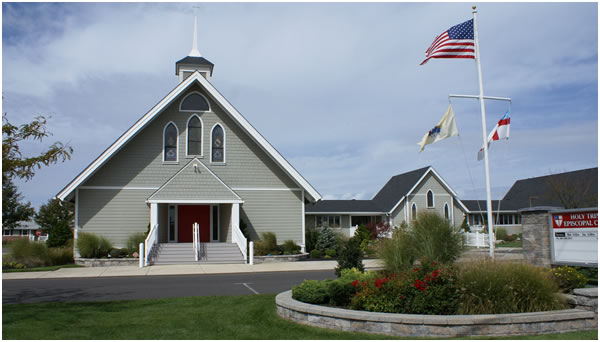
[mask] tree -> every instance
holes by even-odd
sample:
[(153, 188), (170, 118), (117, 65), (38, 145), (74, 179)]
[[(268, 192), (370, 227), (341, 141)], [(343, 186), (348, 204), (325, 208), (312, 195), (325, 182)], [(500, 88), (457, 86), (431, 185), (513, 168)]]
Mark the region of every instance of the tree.
[(65, 145), (60, 142), (53, 143), (47, 150), (43, 151), (40, 155), (31, 157), (24, 157), (20, 150), (19, 144), (23, 141), (30, 139), (41, 141), (52, 134), (46, 130), (46, 125), (47, 121), (45, 117), (41, 116), (36, 117), (32, 122), (24, 124), (18, 127), (13, 125), (8, 121), (6, 112), (3, 116), (2, 166), (3, 184), (5, 179), (11, 179), (15, 177), (28, 180), (34, 176), (36, 167), (38, 170), (43, 166), (47, 166), (56, 163), (60, 160), (64, 162), (65, 160), (70, 159), (73, 149), (69, 144)]
[(559, 201), (562, 206), (566, 209), (593, 207), (597, 206), (597, 180), (584, 174), (562, 173), (558, 174), (552, 174), (544, 178), (548, 189), (544, 197)]
[(337, 250), (337, 243), (334, 232), (330, 228), (326, 226), (327, 227), (323, 227), (318, 238), (315, 248), (320, 251), (325, 252), (329, 249)]
[(50, 234), (47, 243), (49, 247), (65, 246), (73, 237), (73, 230), (74, 221), (73, 204), (69, 202), (62, 202), (57, 199), (51, 199), (45, 204), (40, 207), (38, 213), (35, 217), (35, 221), (40, 227), (43, 232)]
[(20, 221), (28, 221), (33, 216), (35, 212), (30, 203), (21, 203), (22, 195), (20, 194), (10, 178), (6, 178), (3, 174), (2, 181), (2, 222), (4, 229), (13, 229), (18, 228)]

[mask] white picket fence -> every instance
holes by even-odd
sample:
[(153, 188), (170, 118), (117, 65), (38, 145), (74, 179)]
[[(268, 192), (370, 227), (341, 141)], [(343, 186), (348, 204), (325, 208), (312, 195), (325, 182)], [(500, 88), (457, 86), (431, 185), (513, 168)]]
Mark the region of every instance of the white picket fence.
[(477, 248), (484, 247), (488, 247), (489, 245), (488, 234), (481, 233), (477, 232), (470, 232), (462, 234), (464, 235), (464, 241), (466, 246), (477, 247)]

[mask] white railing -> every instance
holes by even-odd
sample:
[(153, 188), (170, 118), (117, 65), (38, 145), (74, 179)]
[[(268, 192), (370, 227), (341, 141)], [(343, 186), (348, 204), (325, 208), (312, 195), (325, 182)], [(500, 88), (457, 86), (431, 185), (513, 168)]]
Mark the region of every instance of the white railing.
[(464, 233), (465, 240), (464, 241), (466, 246), (470, 246), (479, 248), (480, 247), (488, 247), (489, 245), (488, 234), (487, 234), (476, 232), (473, 233), (469, 232), (468, 233)]
[(144, 251), (144, 266), (148, 266), (149, 257), (152, 251), (152, 250), (157, 243), (158, 241), (158, 224), (155, 224), (151, 229), (144, 243), (145, 250)]
[(200, 235), (199, 224), (194, 222), (193, 227), (193, 241), (194, 255), (195, 261), (199, 261), (200, 243)]
[(238, 224), (233, 223), (232, 226), (233, 226), (232, 233), (232, 241), (237, 244), (243, 256), (245, 263), (247, 263), (247, 240), (242, 233), (238, 225)]

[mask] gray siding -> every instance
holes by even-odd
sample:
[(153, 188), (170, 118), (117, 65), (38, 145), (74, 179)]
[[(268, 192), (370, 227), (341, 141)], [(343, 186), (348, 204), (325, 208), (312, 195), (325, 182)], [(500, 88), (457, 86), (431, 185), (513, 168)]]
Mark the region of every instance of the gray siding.
[(175, 202), (182, 200), (211, 200), (215, 201), (224, 200), (239, 200), (239, 197), (237, 196), (202, 166), (198, 164), (198, 170), (195, 171), (194, 164), (202, 162), (192, 160), (184, 167), (182, 171), (177, 174), (162, 187), (151, 196), (149, 200), (168, 200)]
[(159, 227), (157, 228), (159, 229), (158, 234), (159, 243), (164, 243), (168, 242), (168, 204), (158, 204), (158, 209), (159, 213), (158, 218)]
[(348, 215), (342, 215), (341, 218), (341, 228), (349, 228), (350, 226), (350, 216)]
[[(451, 199), (452, 195), (444, 188), (432, 174), (429, 174), (424, 180), (413, 192), (409, 197), (409, 215), (413, 203), (416, 203), (417, 207), (417, 212), (420, 212), (424, 210), (436, 212), (438, 214), (443, 217), (444, 213), (443, 211), (445, 202), (449, 204), (449, 209), (451, 209)], [(434, 208), (427, 208), (426, 203), (426, 195), (429, 190), (432, 190), (434, 195)]]
[(260, 238), (260, 234), (266, 232), (272, 232), (276, 234), (279, 245), (287, 240), (293, 240), (300, 245), (303, 239), (302, 232), (302, 204), (301, 191), (294, 191), (283, 190), (279, 191), (236, 191), (242, 197), (245, 202), (240, 208), (240, 216), (247, 222), (252, 241)]
[(400, 226), (403, 223), (408, 223), (406, 219), (405, 212), (405, 202), (404, 200), (392, 214), (392, 225), (396, 226)]
[(221, 242), (232, 242), (231, 229), (231, 216), (232, 204), (221, 204), (219, 209), (220, 223), (220, 234), (219, 238)]
[(153, 190), (115, 190), (79, 189), (79, 201), (78, 221), (81, 232), (88, 232), (103, 236), (110, 240), (115, 247), (125, 247), (128, 237), (132, 234), (138, 232), (146, 232), (150, 218), (150, 210), (145, 201)]
[[(179, 103), (184, 96), (193, 91), (199, 91), (208, 97), (212, 112), (199, 113), (203, 126), (203, 162), (230, 187), (273, 187), (298, 188), (295, 182), (242, 130), (199, 86), (195, 85), (185, 92), (134, 137), (82, 185), (91, 186), (119, 186), (160, 187), (187, 163), (191, 157), (186, 157), (186, 124), (192, 113), (178, 111)], [(179, 132), (178, 164), (166, 164), (162, 162), (163, 132), (166, 124), (171, 121), (175, 123)], [(215, 123), (220, 123), (225, 131), (225, 148), (226, 164), (210, 164), (210, 133)]]

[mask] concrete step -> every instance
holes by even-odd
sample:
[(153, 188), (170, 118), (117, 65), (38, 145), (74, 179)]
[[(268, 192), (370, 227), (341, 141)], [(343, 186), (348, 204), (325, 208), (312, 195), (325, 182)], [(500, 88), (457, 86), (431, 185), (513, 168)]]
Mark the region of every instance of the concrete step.
[(153, 264), (240, 264), (244, 263), (243, 257), (237, 245), (233, 243), (202, 243), (201, 248), (201, 260), (196, 263), (193, 252), (194, 250), (192, 243), (164, 243), (157, 246), (153, 252), (151, 258)]

